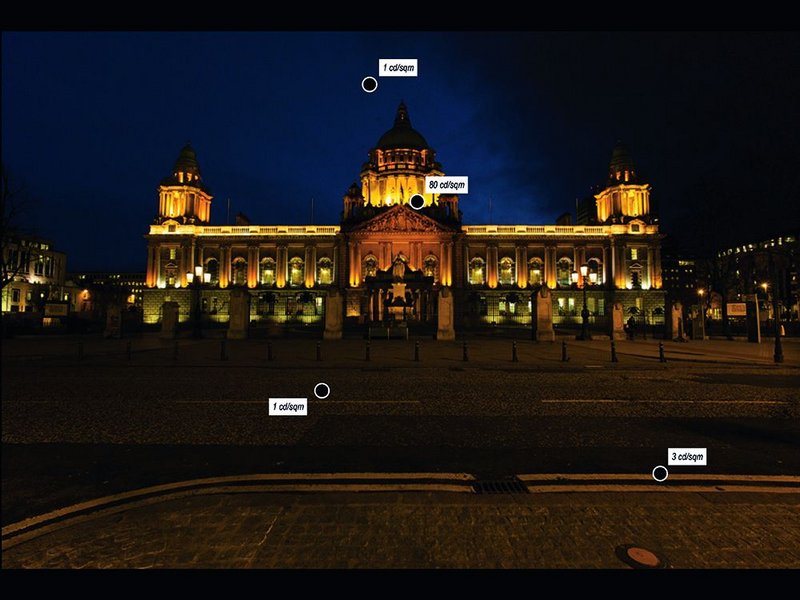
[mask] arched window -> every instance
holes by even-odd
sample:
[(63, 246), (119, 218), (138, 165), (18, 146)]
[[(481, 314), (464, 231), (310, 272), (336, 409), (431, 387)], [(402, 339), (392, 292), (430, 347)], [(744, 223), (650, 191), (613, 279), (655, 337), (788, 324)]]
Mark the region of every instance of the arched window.
[(261, 284), (265, 286), (271, 286), (275, 284), (276, 264), (275, 260), (270, 257), (264, 257), (260, 263), (260, 270), (259, 279)]
[(333, 264), (330, 258), (326, 257), (323, 257), (318, 260), (317, 267), (317, 282), (321, 285), (330, 285), (333, 281)]
[(377, 267), (378, 263), (377, 259), (374, 255), (370, 254), (363, 258), (362, 265), (362, 274), (363, 278), (370, 277), (375, 277), (377, 273)]
[(232, 263), (232, 284), (236, 286), (244, 286), (247, 282), (247, 261), (242, 257), (236, 257)]
[(300, 287), (303, 285), (304, 277), (304, 262), (302, 258), (295, 256), (289, 262), (289, 283), (290, 287)]
[(514, 260), (509, 257), (503, 257), (499, 262), (499, 274), (498, 278), (501, 285), (510, 285), (514, 283), (515, 275), (515, 271), (514, 269), (515, 265)]
[(205, 272), (209, 273), (210, 279), (209, 283), (213, 285), (217, 285), (219, 281), (219, 263), (217, 259), (212, 257), (206, 260), (205, 268)]
[(485, 261), (479, 257), (474, 257), (469, 264), (469, 283), (473, 285), (483, 285), (485, 282)]
[(534, 286), (540, 286), (543, 282), (543, 261), (537, 257), (531, 258), (528, 263), (528, 277), (529, 285)]
[(596, 277), (595, 284), (601, 284), (603, 279), (602, 267), (599, 259), (595, 258), (590, 258), (587, 262), (589, 273), (595, 273)]
[(557, 264), (556, 274), (557, 276), (557, 285), (560, 287), (569, 287), (571, 284), (572, 262), (569, 258), (565, 257), (559, 260)]
[(438, 281), (438, 259), (433, 255), (428, 255), (423, 262), (423, 270), (424, 276), (429, 277), (433, 277), (434, 281)]
[(165, 267), (165, 279), (167, 287), (175, 287), (178, 285), (177, 274), (177, 264), (170, 262)]

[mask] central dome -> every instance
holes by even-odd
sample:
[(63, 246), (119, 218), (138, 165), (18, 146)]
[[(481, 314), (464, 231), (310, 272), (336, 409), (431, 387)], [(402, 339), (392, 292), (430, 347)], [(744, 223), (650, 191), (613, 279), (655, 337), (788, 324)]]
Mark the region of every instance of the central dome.
[(381, 149), (392, 149), (399, 148), (420, 150), (429, 148), (426, 140), (419, 132), (412, 128), (406, 105), (401, 101), (397, 111), (394, 126), (382, 135), (376, 144), (376, 148)]

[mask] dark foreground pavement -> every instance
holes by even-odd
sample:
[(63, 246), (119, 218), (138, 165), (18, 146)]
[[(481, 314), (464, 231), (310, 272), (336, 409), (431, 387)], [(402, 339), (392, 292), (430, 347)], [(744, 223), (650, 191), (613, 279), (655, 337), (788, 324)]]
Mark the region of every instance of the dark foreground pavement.
[(621, 547), (633, 545), (650, 551), (672, 568), (800, 568), (800, 494), (716, 492), (710, 487), (708, 493), (568, 492), (492, 496), (450, 492), (356, 493), (225, 493), (163, 496), (61, 521), (33, 539), (4, 541), (2, 568), (151, 568), (156, 567), (259, 568), (630, 568), (620, 557)]

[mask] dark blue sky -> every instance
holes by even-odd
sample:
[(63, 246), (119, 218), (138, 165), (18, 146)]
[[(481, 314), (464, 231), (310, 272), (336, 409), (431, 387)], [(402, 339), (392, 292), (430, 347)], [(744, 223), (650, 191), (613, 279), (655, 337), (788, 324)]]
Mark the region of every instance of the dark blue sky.
[[(794, 34), (481, 33), (301, 32), (262, 33), (3, 33), (2, 96), (2, 161), (34, 200), (29, 223), (67, 253), (69, 269), (144, 269), (144, 234), (157, 209), (156, 189), (187, 139), (195, 146), (205, 180), (214, 195), (212, 221), (225, 223), (227, 202), (257, 223), (305, 223), (310, 219), (310, 198), (315, 198), (315, 223), (338, 223), (342, 196), (379, 136), (391, 126), (399, 99), (406, 101), (413, 124), (435, 148), (447, 174), (470, 176), (470, 194), (460, 200), (466, 223), (488, 222), (488, 201), (491, 196), (493, 223), (543, 223), (575, 207), (575, 199), (603, 180), (613, 143), (620, 137), (628, 143), (641, 172), (653, 186), (665, 233), (690, 249), (748, 240), (798, 226), (800, 147), (800, 43)], [(363, 76), (377, 73), (378, 58), (419, 58), (418, 78), (380, 78), (378, 92), (366, 95), (359, 86)]]

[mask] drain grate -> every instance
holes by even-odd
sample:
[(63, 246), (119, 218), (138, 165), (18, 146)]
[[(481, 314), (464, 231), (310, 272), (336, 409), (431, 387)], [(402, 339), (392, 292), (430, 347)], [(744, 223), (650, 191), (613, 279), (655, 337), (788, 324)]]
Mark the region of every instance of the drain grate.
[(474, 491), (478, 494), (530, 494), (527, 488), (518, 478), (508, 478), (510, 479), (495, 480), (479, 481), (473, 484)]

